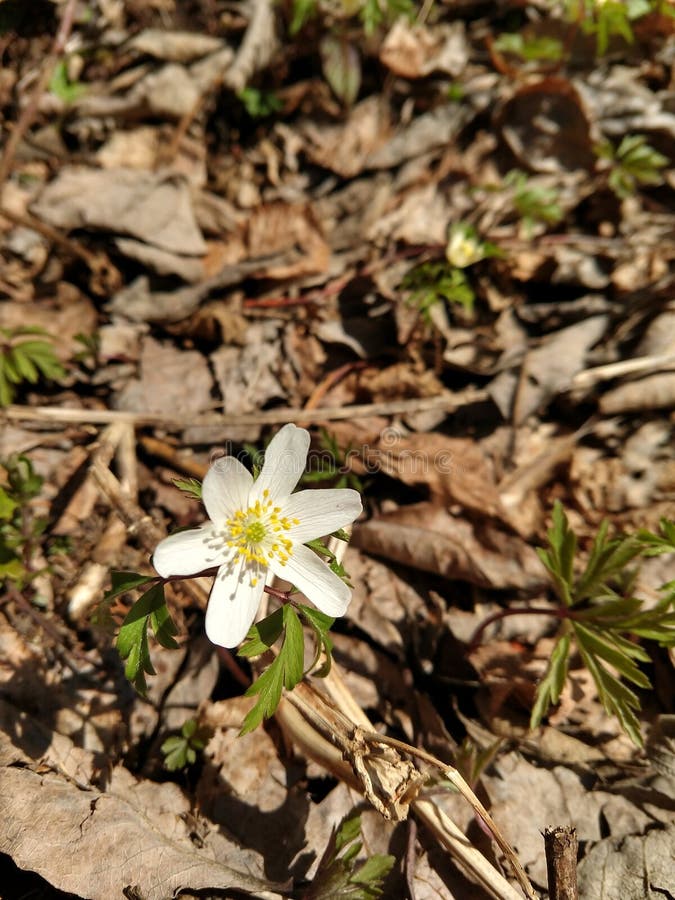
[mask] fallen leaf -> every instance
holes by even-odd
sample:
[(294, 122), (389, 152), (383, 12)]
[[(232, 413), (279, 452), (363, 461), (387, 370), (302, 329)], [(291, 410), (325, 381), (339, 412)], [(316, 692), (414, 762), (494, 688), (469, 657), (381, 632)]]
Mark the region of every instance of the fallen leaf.
[(96, 900), (118, 900), (124, 887), (134, 887), (148, 900), (163, 900), (183, 890), (240, 890), (249, 894), (275, 888), (262, 877), (262, 863), (255, 853), (220, 840), (212, 847), (199, 848), (193, 843), (185, 819), (190, 811), (189, 801), (176, 785), (138, 782), (128, 774), (120, 793), (83, 790), (64, 778), (52, 774), (40, 775), (27, 768), (3, 767), (0, 771), (0, 813), (4, 824), (0, 838), (0, 849), (11, 857), (19, 867), (35, 871), (56, 888)]
[(355, 527), (352, 539), (355, 545), (365, 551), (417, 569), (483, 586), (504, 589), (536, 590), (548, 583), (545, 572), (533, 548), (516, 536), (500, 530), (490, 523), (479, 528), (466, 520), (452, 516), (443, 509), (429, 502), (404, 507)]
[(65, 229), (86, 228), (105, 229), (116, 234), (127, 234), (167, 251), (187, 255), (203, 255), (206, 251), (206, 245), (196, 223), (187, 184), (181, 179), (130, 169), (101, 170), (66, 166), (44, 189), (32, 207), (33, 212), (49, 224)]
[(195, 32), (162, 30), (158, 29), (147, 28), (132, 37), (126, 44), (126, 48), (164, 60), (185, 63), (217, 51), (224, 47), (224, 42), (219, 38)]
[(449, 24), (436, 24), (433, 28), (417, 23), (412, 25), (402, 16), (394, 24), (388, 33), (380, 50), (380, 61), (398, 76), (412, 79), (424, 77), (436, 71), (444, 72), (454, 77), (458, 76), (467, 64), (469, 55), (464, 23), (460, 20)]
[(580, 896), (597, 900), (652, 900), (672, 896), (673, 880), (673, 860), (675, 856), (675, 824), (664, 828), (654, 828), (643, 834), (607, 838), (592, 846), (578, 865), (578, 883)]
[(149, 412), (162, 412), (169, 410), (176, 413), (192, 414), (210, 408), (212, 401), (211, 392), (213, 381), (207, 362), (202, 354), (193, 350), (183, 351), (145, 336), (142, 345), (139, 377), (128, 382), (115, 398), (116, 408), (125, 410)]
[(248, 222), (248, 251), (251, 258), (280, 255), (281, 259), (267, 265), (262, 263), (256, 277), (264, 278), (283, 279), (321, 273), (327, 270), (330, 258), (330, 250), (322, 234), (320, 225), (310, 206), (305, 204), (290, 204), (279, 201), (254, 208)]

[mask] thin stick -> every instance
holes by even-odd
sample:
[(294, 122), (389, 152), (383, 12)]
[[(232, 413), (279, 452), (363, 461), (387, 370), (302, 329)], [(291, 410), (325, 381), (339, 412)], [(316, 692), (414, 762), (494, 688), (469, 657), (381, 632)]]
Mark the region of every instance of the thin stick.
[(556, 826), (545, 829), (544, 837), (547, 866), (549, 894), (550, 900), (578, 900), (577, 867), (578, 842), (575, 828), (571, 826)]
[(77, 0), (68, 0), (64, 6), (59, 28), (56, 35), (49, 55), (43, 66), (28, 103), (24, 109), (15, 127), (9, 136), (3, 157), (0, 161), (0, 188), (4, 183), (10, 172), (18, 145), (33, 121), (37, 113), (41, 97), (50, 79), (55, 66), (64, 49), (72, 28)]
[(534, 892), (527, 876), (515, 853), (503, 836), (489, 813), (456, 768), (448, 765), (423, 749), (412, 746), (389, 736), (372, 731), (362, 733), (362, 738), (367, 742), (373, 744), (381, 743), (391, 747), (403, 753), (422, 759), (441, 771), (444, 775), (453, 785), (485, 823), (493, 837), (508, 860), (521, 887), (529, 898), (537, 900), (537, 896)]
[(0, 420), (84, 423), (93, 424), (108, 424), (114, 422), (129, 422), (137, 427), (154, 426), (180, 430), (191, 427), (200, 426), (236, 427), (250, 425), (279, 424), (290, 422), (316, 423), (328, 420), (343, 420), (412, 413), (434, 409), (442, 409), (451, 412), (463, 406), (485, 401), (489, 395), (483, 390), (469, 389), (457, 394), (447, 393), (441, 395), (388, 402), (317, 408), (312, 410), (284, 407), (250, 414), (228, 415), (217, 413), (207, 414), (193, 418), (157, 413), (138, 413), (127, 411), (39, 406), (34, 407), (11, 405), (0, 411)]

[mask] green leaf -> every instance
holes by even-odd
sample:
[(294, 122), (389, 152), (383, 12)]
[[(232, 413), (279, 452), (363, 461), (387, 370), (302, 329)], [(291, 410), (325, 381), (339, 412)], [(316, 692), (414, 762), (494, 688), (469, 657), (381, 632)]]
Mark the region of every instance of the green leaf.
[(571, 606), (573, 602), (574, 578), (573, 567), (577, 544), (576, 536), (569, 526), (568, 520), (561, 503), (557, 500), (554, 505), (551, 528), (548, 532), (549, 545), (548, 549), (537, 548), (538, 555), (553, 577), (560, 598), (566, 606)]
[(150, 622), (155, 638), (161, 646), (167, 649), (177, 649), (179, 645), (174, 639), (174, 635), (178, 633), (177, 629), (169, 613), (167, 606), (165, 604), (152, 612), (150, 616)]
[(122, 571), (111, 571), (111, 588), (104, 595), (104, 600), (111, 600), (120, 595), (131, 591), (146, 584), (157, 580), (159, 576), (144, 576), (134, 572)]
[(324, 77), (335, 95), (345, 106), (352, 106), (358, 95), (361, 84), (361, 66), (359, 54), (354, 45), (344, 38), (328, 33), (320, 41), (320, 52)]
[[(603, 660), (613, 667), (619, 674), (638, 686), (645, 689), (652, 688), (649, 680), (633, 661), (625, 645), (631, 643), (625, 640), (623, 647), (618, 637), (607, 633), (603, 634), (596, 630), (575, 622), (573, 626), (578, 645), (598, 660)], [(633, 644), (635, 655), (640, 654), (639, 658), (648, 661), (649, 657), (642, 649)]]
[(185, 479), (177, 478), (172, 480), (173, 485), (190, 498), (198, 500), (202, 500), (202, 485), (200, 481), (194, 478)]
[(76, 82), (71, 82), (68, 73), (68, 67), (67, 60), (61, 58), (55, 67), (49, 85), (49, 90), (65, 104), (71, 104), (86, 92), (86, 88), (81, 84)]
[(644, 743), (640, 729), (639, 721), (633, 710), (640, 708), (639, 700), (636, 694), (624, 685), (598, 662), (594, 656), (580, 643), (579, 649), (584, 662), (595, 682), (599, 697), (606, 711), (611, 715), (616, 715), (622, 727), (637, 746), (641, 747)]
[(663, 553), (675, 551), (675, 522), (663, 518), (660, 522), (660, 534), (656, 534), (644, 529), (638, 530), (636, 537), (645, 545), (644, 554), (650, 556), (655, 556)]
[(19, 507), (19, 503), (0, 486), (0, 520), (7, 520), (11, 519), (14, 512)]
[(21, 351), (21, 344), (12, 348), (7, 355), (6, 364), (11, 362), (20, 379), (19, 380), (25, 380), (33, 384), (37, 382), (39, 378), (39, 374), (38, 370), (28, 355)]
[(15, 396), (15, 390), (7, 378), (4, 368), (4, 361), (0, 355), (0, 407), (5, 407), (11, 404)]
[(302, 895), (302, 900), (331, 900), (342, 897), (354, 900), (372, 900), (382, 895), (384, 880), (396, 861), (394, 856), (384, 855), (373, 855), (359, 865), (356, 861), (362, 850), (362, 843), (359, 839), (361, 832), (361, 820), (357, 814), (344, 820), (339, 827), (332, 833), (311, 884)]
[(537, 688), (535, 703), (532, 710), (530, 722), (530, 729), (538, 727), (550, 706), (558, 703), (567, 675), (571, 642), (571, 635), (567, 633), (560, 637), (551, 655), (547, 670)]
[(335, 620), (316, 609), (297, 603), (297, 609), (312, 629), (314, 633), (316, 647), (314, 657), (306, 671), (310, 672), (318, 665), (322, 652), (325, 653), (325, 660), (322, 666), (313, 673), (317, 677), (326, 677), (331, 670), (333, 644), (328, 632)]
[(253, 658), (261, 655), (270, 649), (282, 634), (284, 623), (282, 608), (279, 608), (259, 622), (251, 626), (245, 641), (238, 650), (238, 655), (247, 658)]
[[(283, 624), (284, 637), (277, 656), (266, 670), (246, 691), (246, 696), (259, 695), (255, 705), (245, 717), (240, 734), (245, 734), (253, 730), (274, 713), (280, 701), (283, 689), (291, 690), (303, 678), (304, 652), (303, 630), (299, 618), (290, 604), (285, 604), (281, 609)], [(272, 626), (270, 633), (274, 632), (276, 626)]]
[(309, 20), (316, 15), (318, 8), (317, 0), (293, 0), (291, 21), (289, 27), (289, 32), (291, 36), (296, 35)]
[(575, 603), (580, 603), (585, 599), (594, 595), (612, 578), (618, 575), (626, 568), (627, 564), (641, 554), (643, 545), (635, 538), (625, 538), (607, 541), (608, 522), (603, 522), (594, 542), (590, 558), (583, 573), (576, 584), (575, 593)]
[[(169, 618), (164, 599), (164, 583), (156, 584), (143, 594), (130, 610), (123, 622), (117, 638), (116, 645), (121, 658), (126, 661), (125, 675), (142, 695), (148, 690), (144, 674), (156, 674), (150, 659), (148, 640), (148, 624), (156, 623), (164, 645), (170, 648), (176, 647), (171, 635), (176, 633), (175, 627)], [(134, 573), (115, 573), (128, 575)]]

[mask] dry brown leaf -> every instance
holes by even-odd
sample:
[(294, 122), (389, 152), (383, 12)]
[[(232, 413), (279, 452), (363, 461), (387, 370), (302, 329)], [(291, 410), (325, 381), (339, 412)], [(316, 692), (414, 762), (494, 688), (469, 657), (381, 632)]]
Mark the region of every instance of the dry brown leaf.
[(232, 889), (253, 893), (273, 889), (272, 885), (263, 879), (261, 862), (257, 855), (220, 839), (214, 845), (200, 848), (193, 842), (189, 825), (190, 803), (176, 785), (138, 782), (124, 769), (123, 785), (106, 793), (91, 789), (83, 790), (64, 778), (52, 774), (40, 775), (27, 768), (3, 767), (0, 771), (0, 812), (4, 825), (0, 838), (0, 849), (11, 857), (19, 867), (37, 872), (54, 887), (96, 900), (118, 900), (124, 887), (135, 887), (146, 900), (163, 900), (181, 890)]
[(468, 49), (464, 24), (461, 20), (450, 24), (436, 24), (433, 28), (417, 23), (412, 25), (402, 16), (393, 26), (387, 35), (380, 50), (380, 61), (398, 76), (412, 79), (424, 77), (436, 71), (441, 71), (455, 77), (461, 73), (468, 60)]
[(224, 47), (224, 42), (219, 38), (194, 32), (180, 31), (170, 31), (161, 29), (147, 28), (132, 37), (128, 42), (126, 47), (159, 59), (175, 62), (185, 63), (217, 51)]
[(120, 409), (140, 411), (160, 412), (168, 409), (189, 414), (209, 408), (212, 402), (211, 391), (213, 382), (208, 365), (203, 355), (196, 351), (182, 351), (147, 336), (143, 341), (140, 362), (140, 377), (129, 382), (116, 398), (116, 406)]
[(69, 229), (82, 228), (105, 229), (116, 234), (126, 234), (173, 253), (188, 255), (204, 255), (206, 246), (195, 220), (188, 186), (184, 180), (131, 169), (100, 170), (65, 166), (54, 180), (45, 187), (32, 209), (37, 216), (55, 227)]
[(352, 540), (356, 546), (365, 551), (417, 569), (483, 586), (504, 589), (537, 590), (549, 582), (534, 549), (517, 536), (500, 530), (489, 523), (479, 530), (467, 520), (453, 517), (442, 508), (430, 503), (423, 503), (405, 507), (355, 527)]
[(600, 411), (606, 415), (612, 415), (630, 412), (636, 412), (659, 409), (667, 409), (675, 406), (675, 372), (669, 371), (656, 374), (634, 381), (627, 382), (603, 394), (599, 401)]
[(413, 433), (401, 438), (393, 429), (387, 429), (373, 451), (373, 461), (381, 471), (410, 485), (427, 485), (433, 498), (447, 505), (456, 503), (478, 515), (504, 519), (504, 513), (495, 480), (493, 467), (478, 442), (467, 438), (454, 438), (435, 432), (423, 434)]
[(57, 296), (54, 300), (28, 303), (0, 303), (0, 327), (10, 329), (26, 326), (36, 326), (44, 329), (52, 337), (56, 355), (64, 362), (71, 361), (75, 348), (74, 339), (77, 334), (92, 335), (96, 329), (97, 315), (94, 305), (73, 285), (64, 282), (59, 285)]
[[(581, 777), (570, 769), (558, 766), (550, 770), (533, 765), (516, 752), (499, 756), (494, 766), (496, 773), (483, 776), (482, 782), (492, 801), (491, 811), (497, 821), (503, 825), (507, 838), (512, 844), (533, 880), (542, 887), (546, 885), (546, 864), (543, 849), (542, 833), (547, 826), (569, 824), (576, 827), (580, 841), (596, 841), (600, 839), (605, 826), (623, 836), (627, 830), (642, 830), (652, 823), (650, 816), (626, 799), (603, 791), (588, 789)], [(620, 892), (607, 895), (607, 900), (625, 896)], [(598, 895), (582, 893), (585, 898)]]
[(587, 352), (604, 335), (608, 322), (607, 316), (594, 316), (548, 335), (537, 348), (529, 351), (525, 356), (522, 375), (518, 385), (514, 403), (513, 416), (515, 424), (521, 424), (534, 412), (543, 409), (553, 397), (569, 388), (574, 375), (585, 367)]
[(348, 119), (344, 124), (327, 127), (320, 127), (308, 122), (303, 127), (303, 132), (309, 143), (307, 150), (310, 159), (346, 178), (352, 178), (362, 171), (370, 153), (384, 141), (389, 131), (389, 116), (379, 96), (375, 95), (360, 102), (351, 110)]
[(645, 833), (636, 835), (610, 837), (598, 842), (588, 852), (579, 865), (578, 876), (580, 896), (594, 900), (658, 900), (672, 896), (675, 852), (675, 824), (664, 828), (653, 828)]
[(319, 222), (308, 204), (290, 204), (279, 201), (258, 207), (252, 211), (248, 224), (248, 251), (251, 258), (280, 255), (281, 259), (269, 265), (262, 265), (255, 276), (263, 278), (283, 279), (326, 272), (330, 259), (330, 249), (323, 236)]

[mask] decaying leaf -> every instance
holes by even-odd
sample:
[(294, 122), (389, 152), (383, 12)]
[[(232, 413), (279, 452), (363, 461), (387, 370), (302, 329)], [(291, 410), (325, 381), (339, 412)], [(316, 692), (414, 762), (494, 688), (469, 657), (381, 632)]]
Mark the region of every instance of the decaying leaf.
[(115, 787), (103, 793), (95, 789), (83, 790), (64, 778), (50, 773), (40, 775), (31, 769), (6, 768), (0, 769), (0, 811), (5, 824), (0, 841), (0, 849), (11, 856), (19, 867), (38, 872), (51, 884), (60, 889), (98, 900), (117, 900), (123, 887), (136, 887), (147, 900), (162, 900), (180, 890), (227, 889), (253, 893), (275, 888), (262, 877), (262, 868), (254, 853), (234, 846), (217, 836), (213, 846), (200, 849), (191, 840), (187, 818), (190, 811), (189, 803), (177, 786), (169, 784), (147, 786), (126, 774), (117, 792)]
[(127, 234), (167, 251), (187, 255), (204, 255), (206, 246), (195, 220), (187, 184), (181, 179), (129, 169), (105, 170), (88, 169), (83, 167), (66, 167), (43, 191), (33, 207), (35, 213), (50, 224), (64, 229), (87, 228), (105, 229), (116, 234)]
[(533, 548), (514, 534), (503, 531), (488, 523), (481, 527), (471, 525), (467, 520), (452, 516), (442, 508), (428, 503), (422, 503), (401, 508), (358, 526), (354, 529), (353, 540), (355, 545), (365, 551), (411, 567), (443, 576), (493, 588), (535, 590), (542, 587), (548, 580)]
[(380, 58), (383, 64), (396, 74), (406, 78), (421, 78), (435, 71), (445, 72), (453, 77), (459, 75), (468, 61), (468, 51), (464, 26), (461, 21), (450, 25), (432, 28), (422, 25), (411, 26), (402, 18), (397, 21), (389, 32), (380, 50)]

